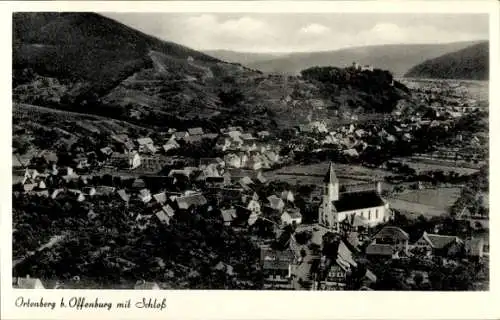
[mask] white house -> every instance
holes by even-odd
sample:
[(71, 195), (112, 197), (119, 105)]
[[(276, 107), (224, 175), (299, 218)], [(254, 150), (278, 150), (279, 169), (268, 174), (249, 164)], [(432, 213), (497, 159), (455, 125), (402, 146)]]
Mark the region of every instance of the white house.
[(141, 159), (140, 155), (136, 152), (133, 152), (129, 157), (129, 167), (130, 169), (134, 169), (138, 168), (141, 164)]
[(298, 224), (296, 225), (301, 224), (302, 220), (302, 216), (300, 212), (297, 208), (290, 208), (285, 211), (281, 216), (281, 220), (282, 224), (287, 225), (294, 224), (292, 223)]

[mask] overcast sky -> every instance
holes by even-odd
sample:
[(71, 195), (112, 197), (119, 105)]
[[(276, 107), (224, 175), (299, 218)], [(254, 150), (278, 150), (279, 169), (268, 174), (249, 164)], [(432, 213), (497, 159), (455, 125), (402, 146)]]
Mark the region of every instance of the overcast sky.
[(332, 50), (346, 47), (383, 44), (412, 43), (440, 43), (460, 41), (488, 39), (488, 16), (479, 14), (400, 14), (348, 13), (303, 14), (222, 13), (105, 13), (104, 15), (164, 40), (172, 41), (199, 50), (222, 49), (249, 52), (287, 52)]

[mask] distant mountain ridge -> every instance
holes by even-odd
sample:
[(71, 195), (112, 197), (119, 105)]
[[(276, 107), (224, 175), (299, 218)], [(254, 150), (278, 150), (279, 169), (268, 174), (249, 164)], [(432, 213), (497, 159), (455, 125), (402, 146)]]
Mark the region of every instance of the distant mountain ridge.
[(437, 57), (441, 55), (459, 50), (481, 41), (466, 41), (441, 44), (402, 44), (369, 46), (339, 49), (339, 50), (315, 52), (279, 53), (277, 57), (264, 58), (272, 54), (264, 53), (260, 54), (256, 53), (232, 52), (227, 50), (219, 51), (206, 51), (215, 57), (233, 62), (240, 63), (250, 68), (259, 70), (265, 72), (271, 72), (297, 74), (302, 70), (315, 66), (333, 66), (342, 67), (351, 65), (353, 61), (363, 64), (371, 65), (377, 68), (391, 71), (395, 77), (402, 77), (410, 68), (426, 60)]
[[(405, 96), (404, 90), (390, 85), (393, 77), (377, 71), (371, 76), (362, 72), (355, 80), (365, 85), (343, 85), (352, 80), (339, 77), (330, 79), (326, 85), (322, 85), (312, 78), (306, 81), (297, 77), (284, 77), (264, 74), (236, 63), (228, 63), (201, 52), (147, 35), (113, 20), (94, 13), (15, 13), (13, 19), (13, 102), (82, 114), (93, 114), (138, 125), (184, 129), (197, 125), (217, 132), (222, 125), (242, 125), (261, 130), (282, 126), (293, 126), (306, 121), (308, 113), (314, 108), (322, 111), (321, 117), (327, 118), (336, 116), (335, 108), (353, 109), (357, 106), (375, 112), (386, 112), (380, 106), (388, 101), (387, 106), (393, 106), (393, 102)], [(321, 87), (332, 85), (332, 90), (321, 93)], [(380, 80), (378, 74), (384, 79), (382, 86), (372, 83)], [(346, 64), (352, 64), (352, 56), (348, 56)], [(254, 58), (267, 58), (256, 54)], [(349, 76), (350, 72), (338, 71)], [(330, 92), (339, 93), (338, 98)]]
[(424, 78), (452, 79), (469, 80), (488, 80), (489, 76), (489, 42), (481, 42), (457, 51), (445, 54), (436, 58), (427, 60), (411, 68), (405, 75), (405, 77)]
[(227, 50), (203, 50), (203, 52), (211, 56), (227, 62), (238, 63), (245, 65), (255, 63), (261, 61), (265, 61), (284, 57), (290, 55), (290, 53), (267, 53), (247, 52), (243, 52)]

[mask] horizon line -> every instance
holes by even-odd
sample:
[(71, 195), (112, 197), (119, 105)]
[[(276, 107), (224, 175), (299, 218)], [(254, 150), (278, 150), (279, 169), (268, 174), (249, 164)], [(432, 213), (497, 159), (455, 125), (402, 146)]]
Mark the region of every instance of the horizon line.
[[(490, 39), (479, 39), (475, 40), (470, 40), (456, 41), (431, 43), (427, 42), (415, 43), (391, 43), (381, 44), (359, 45), (348, 46), (334, 49), (327, 49), (304, 51), (299, 50), (295, 51), (261, 51), (239, 50), (226, 49), (222, 48), (216, 49), (193, 49), (201, 52), (220, 51), (225, 51), (238, 53), (259, 54), (268, 54), (285, 55), (301, 53), (321, 53), (332, 52), (350, 49), (363, 48), (373, 47), (388, 46), (400, 46), (405, 45), (409, 46), (414, 45), (439, 45), (459, 43), (476, 42), (490, 42)], [(189, 45), (184, 45), (189, 47)]]

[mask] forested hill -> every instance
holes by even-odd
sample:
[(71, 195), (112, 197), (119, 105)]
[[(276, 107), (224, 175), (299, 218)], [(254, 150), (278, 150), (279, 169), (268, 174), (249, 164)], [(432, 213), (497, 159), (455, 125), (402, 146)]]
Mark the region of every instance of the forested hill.
[(411, 68), (405, 75), (405, 77), (420, 78), (456, 79), (471, 80), (488, 80), (489, 76), (489, 42), (483, 42), (470, 46), (464, 49), (449, 53), (433, 59), (428, 60)]
[(400, 100), (408, 97), (409, 89), (404, 85), (393, 79), (393, 75), (389, 71), (377, 69), (360, 71), (352, 67), (343, 68), (331, 67), (313, 67), (300, 72), (304, 79), (318, 83), (323, 96), (331, 101), (334, 108), (362, 109), (362, 111), (385, 113), (391, 112)]
[(45, 77), (51, 77), (63, 83), (66, 87), (65, 98), (70, 98), (72, 103), (90, 99), (89, 95), (100, 96), (138, 70), (153, 65), (149, 55), (150, 51), (156, 51), (174, 58), (185, 59), (189, 57), (205, 62), (215, 62), (220, 61), (202, 53), (174, 43), (163, 41), (133, 29), (113, 20), (94, 13), (48, 13), (39, 12), (35, 13), (14, 13), (13, 18), (13, 86), (33, 81), (33, 74)]

